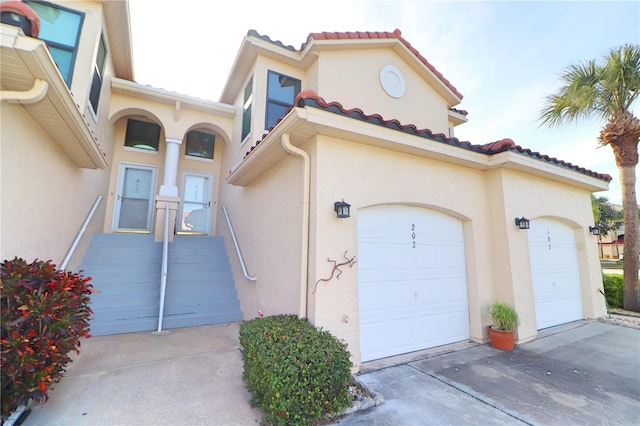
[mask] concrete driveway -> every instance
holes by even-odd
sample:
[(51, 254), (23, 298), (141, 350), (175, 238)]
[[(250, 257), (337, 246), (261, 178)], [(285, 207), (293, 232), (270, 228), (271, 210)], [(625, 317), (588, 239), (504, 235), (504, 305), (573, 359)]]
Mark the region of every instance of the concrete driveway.
[(361, 374), (359, 380), (383, 395), (385, 402), (378, 407), (353, 415), (337, 422), (342, 425), (415, 425), (512, 424), (557, 425), (593, 424), (610, 425), (640, 425), (640, 329), (596, 322), (581, 321), (545, 331), (536, 340), (516, 347), (512, 352), (499, 352), (488, 345), (479, 345)]

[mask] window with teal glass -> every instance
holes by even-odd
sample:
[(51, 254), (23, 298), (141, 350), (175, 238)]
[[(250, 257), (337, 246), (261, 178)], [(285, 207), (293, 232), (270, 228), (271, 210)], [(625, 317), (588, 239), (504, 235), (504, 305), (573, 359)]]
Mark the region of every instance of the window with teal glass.
[(46, 42), (50, 53), (68, 87), (71, 84), (77, 48), (81, 30), (84, 14), (80, 12), (44, 1), (25, 1), (29, 6), (33, 8), (40, 18), (40, 30), (38, 38)]

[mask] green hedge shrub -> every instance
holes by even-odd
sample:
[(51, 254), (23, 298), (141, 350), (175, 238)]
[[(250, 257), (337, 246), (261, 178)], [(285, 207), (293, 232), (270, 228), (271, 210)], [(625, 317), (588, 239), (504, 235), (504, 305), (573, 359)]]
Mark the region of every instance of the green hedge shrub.
[(603, 282), (605, 295), (609, 308), (623, 308), (623, 294), (624, 280), (623, 275), (615, 274), (603, 274)]
[(273, 425), (305, 425), (322, 418), (326, 415), (338, 413), (350, 406), (349, 382), (352, 366), (345, 343), (338, 340), (327, 331), (315, 328), (305, 319), (301, 319), (294, 315), (278, 315), (242, 322), (240, 329), (240, 341), (244, 364), (243, 378), (252, 396), (251, 404), (260, 408), (266, 415), (264, 420)]
[(1, 416), (4, 421), (17, 407), (31, 399), (37, 402), (47, 402), (47, 390), (62, 377), (67, 363), (72, 362), (68, 354), (72, 349), (79, 353), (80, 337), (89, 337), (89, 318), (92, 312), (89, 307), (91, 290), (90, 279), (70, 272), (60, 271), (49, 261), (45, 262), (36, 260), (29, 264), (23, 259), (15, 258), (11, 261), (6, 260), (1, 264), (0, 305), (1, 318), (0, 337), (1, 399)]

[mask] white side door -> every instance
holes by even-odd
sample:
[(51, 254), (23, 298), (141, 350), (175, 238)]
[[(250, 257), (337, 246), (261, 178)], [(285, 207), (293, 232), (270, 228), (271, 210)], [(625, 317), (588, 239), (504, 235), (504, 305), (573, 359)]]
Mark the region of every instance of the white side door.
[(213, 176), (206, 174), (190, 172), (182, 172), (182, 179), (181, 202), (178, 214), (178, 232), (184, 233), (201, 234), (209, 234), (211, 218), (211, 206), (213, 183)]
[(121, 164), (119, 170), (116, 200), (115, 199), (114, 219), (112, 229), (115, 232), (150, 232), (152, 220), (154, 195), (156, 184), (156, 168), (147, 166), (128, 164)]

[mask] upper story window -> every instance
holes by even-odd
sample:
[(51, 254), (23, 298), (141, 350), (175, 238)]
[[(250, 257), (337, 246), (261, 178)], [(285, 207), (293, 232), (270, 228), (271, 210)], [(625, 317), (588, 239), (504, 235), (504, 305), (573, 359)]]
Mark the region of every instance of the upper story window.
[(149, 122), (141, 121), (133, 119), (128, 119), (125, 140), (125, 146), (129, 147), (154, 151), (158, 151), (160, 134), (160, 127), (158, 124)]
[(104, 41), (104, 35), (101, 35), (96, 60), (94, 66), (94, 72), (89, 97), (90, 103), (94, 113), (97, 114), (103, 78), (104, 69), (107, 55), (106, 45)]
[(26, 3), (35, 10), (39, 17), (41, 25), (40, 27), (39, 38), (46, 42), (50, 53), (68, 87), (70, 87), (80, 34), (82, 23), (84, 18), (84, 14), (80, 12), (47, 2), (39, 1), (26, 1)]
[(191, 131), (187, 134), (185, 151), (186, 155), (191, 156), (209, 159), (213, 159), (215, 138), (215, 135), (196, 131)]
[(242, 130), (241, 141), (243, 141), (251, 131), (251, 122), (253, 94), (253, 77), (251, 77), (244, 90), (243, 114), (242, 119)]
[(301, 84), (300, 80), (281, 74), (272, 71), (268, 71), (267, 101), (266, 106), (266, 113), (265, 128), (268, 129), (274, 125), (278, 119), (284, 116), (287, 109), (292, 106), (295, 98), (299, 93), (301, 89)]

